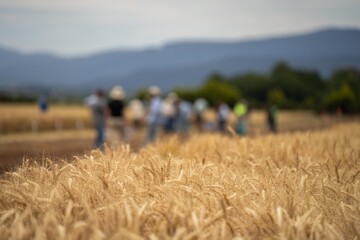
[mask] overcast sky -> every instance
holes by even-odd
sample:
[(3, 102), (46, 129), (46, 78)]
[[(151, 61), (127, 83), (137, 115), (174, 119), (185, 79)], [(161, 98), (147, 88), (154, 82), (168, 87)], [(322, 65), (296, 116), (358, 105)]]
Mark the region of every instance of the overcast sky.
[(355, 27), (360, 28), (360, 0), (192, 0), (0, 0), (0, 45), (17, 49), (26, 52), (50, 52), (65, 55), (87, 54), (100, 51), (123, 48), (140, 48), (158, 46), (171, 41), (201, 39), (224, 40), (233, 40), (254, 38), (310, 31), (326, 27)]

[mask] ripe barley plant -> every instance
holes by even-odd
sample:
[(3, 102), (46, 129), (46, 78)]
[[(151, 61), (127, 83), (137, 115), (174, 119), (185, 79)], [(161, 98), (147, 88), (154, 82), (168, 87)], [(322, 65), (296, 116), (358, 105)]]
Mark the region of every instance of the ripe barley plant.
[(96, 151), (84, 156), (78, 156), (71, 162), (55, 163), (48, 158), (34, 166), (25, 161), (17, 171), (6, 173), (0, 183), (0, 236), (4, 239), (277, 239), (360, 239), (360, 123), (351, 123), (316, 132), (293, 133), (247, 138), (229, 137), (218, 135), (195, 135), (183, 143), (176, 137), (167, 138), (134, 153), (126, 144), (116, 149), (108, 148), (104, 153)]

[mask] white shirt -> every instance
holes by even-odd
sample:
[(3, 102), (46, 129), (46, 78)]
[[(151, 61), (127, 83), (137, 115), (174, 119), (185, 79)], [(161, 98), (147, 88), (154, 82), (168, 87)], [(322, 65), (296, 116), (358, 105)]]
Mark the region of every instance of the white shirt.
[(149, 112), (148, 110), (147, 122), (150, 124), (159, 122), (161, 118), (161, 106), (162, 102), (160, 97), (153, 97), (150, 101)]

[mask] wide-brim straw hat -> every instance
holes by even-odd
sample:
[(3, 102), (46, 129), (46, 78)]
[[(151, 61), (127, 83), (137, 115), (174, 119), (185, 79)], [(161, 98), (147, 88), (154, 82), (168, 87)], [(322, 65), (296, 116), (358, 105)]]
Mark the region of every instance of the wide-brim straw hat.
[(111, 99), (117, 100), (121, 100), (125, 99), (126, 95), (122, 87), (120, 86), (114, 86), (110, 91), (109, 95)]
[(149, 94), (154, 95), (160, 95), (161, 92), (159, 87), (155, 86), (150, 86), (148, 90)]

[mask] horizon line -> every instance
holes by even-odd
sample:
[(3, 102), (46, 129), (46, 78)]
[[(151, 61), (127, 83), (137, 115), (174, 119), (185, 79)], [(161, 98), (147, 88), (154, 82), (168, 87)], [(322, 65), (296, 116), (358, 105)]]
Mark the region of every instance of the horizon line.
[(97, 55), (100, 55), (113, 52), (138, 52), (150, 50), (159, 50), (165, 48), (169, 46), (183, 44), (195, 44), (200, 43), (217, 44), (228, 43), (226, 44), (237, 43), (256, 41), (261, 41), (272, 40), (282, 38), (288, 38), (297, 36), (314, 34), (320, 32), (335, 30), (340, 31), (360, 31), (360, 26), (332, 26), (316, 27), (308, 30), (274, 34), (245, 37), (243, 38), (229, 38), (225, 39), (219, 38), (192, 38), (180, 39), (182, 38), (174, 39), (170, 39), (158, 44), (152, 44), (141, 46), (124, 47), (118, 46), (111, 47), (103, 49), (93, 50), (87, 51), (89, 52), (71, 54), (67, 53), (62, 53), (55, 50), (25, 50), (17, 49), (14, 47), (10, 47), (0, 43), (0, 50), (15, 52), (21, 55), (29, 56), (30, 55), (45, 55), (57, 58), (68, 59), (84, 58)]

